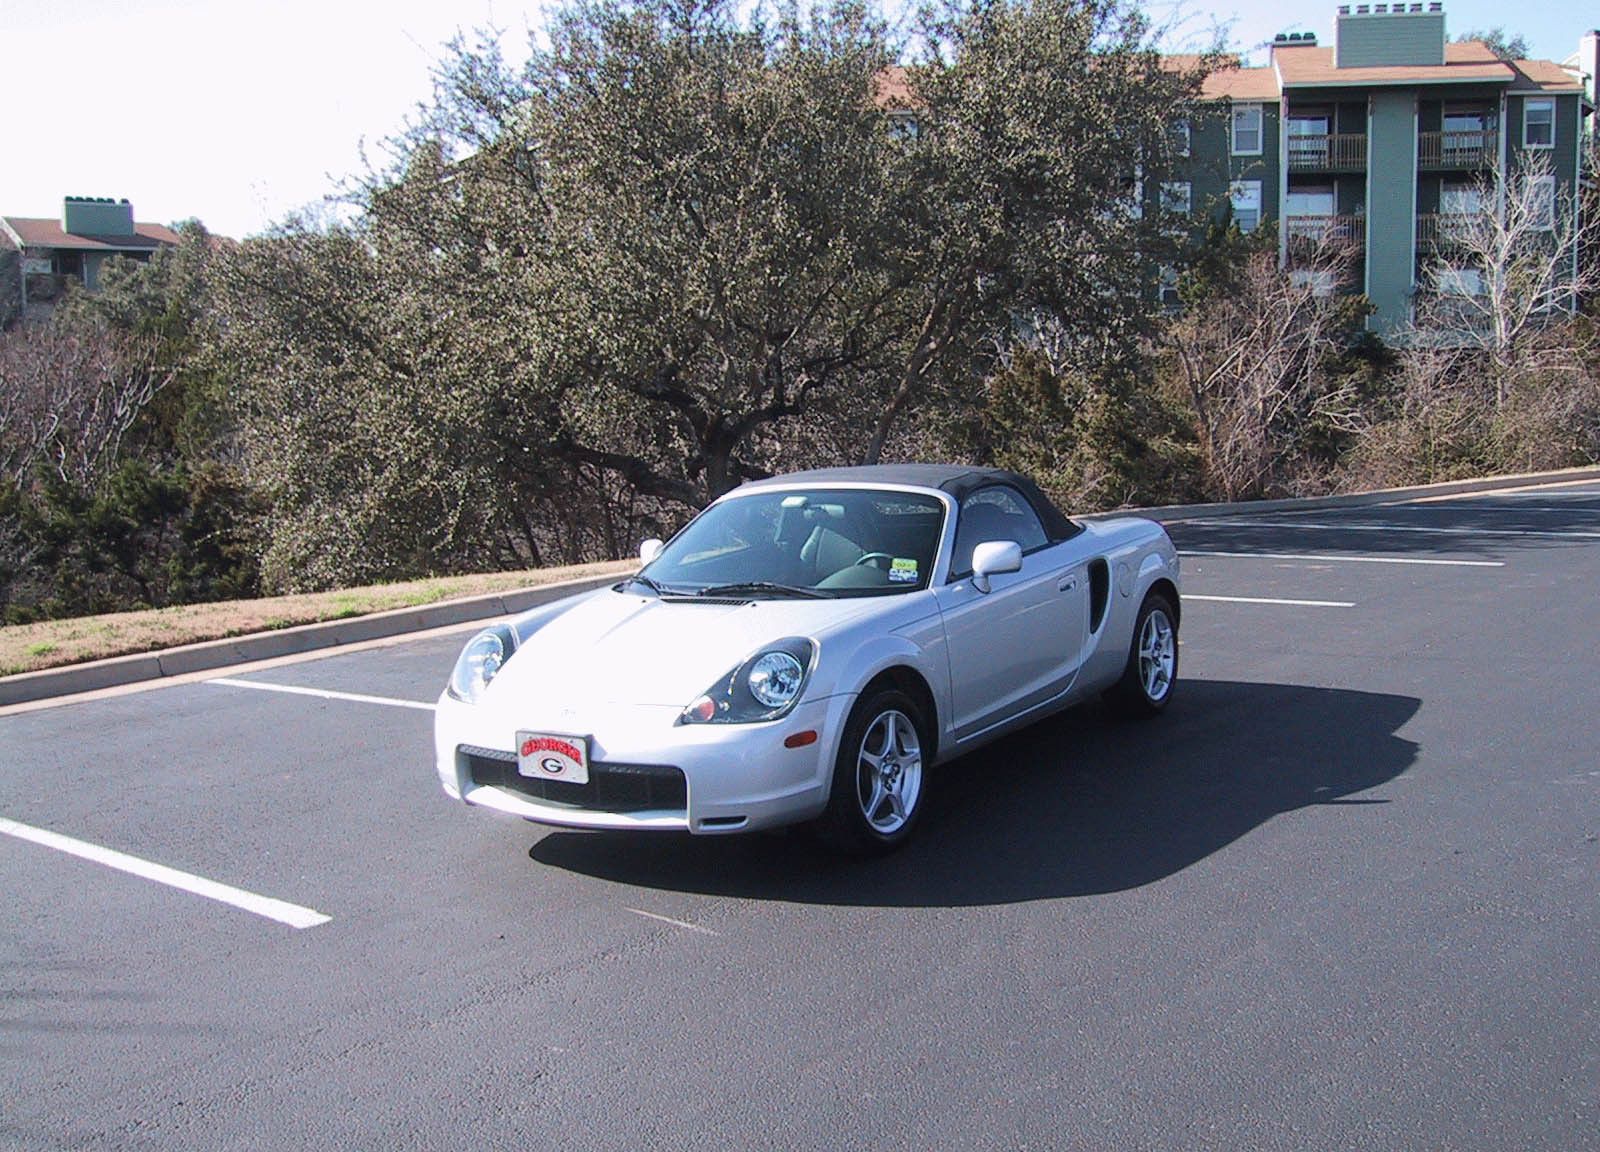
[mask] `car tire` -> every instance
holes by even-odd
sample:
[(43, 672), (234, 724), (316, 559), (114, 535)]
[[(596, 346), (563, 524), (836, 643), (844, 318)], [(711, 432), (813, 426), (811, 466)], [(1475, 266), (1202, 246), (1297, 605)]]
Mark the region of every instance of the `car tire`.
[(1128, 659), (1122, 677), (1104, 696), (1110, 705), (1122, 715), (1136, 718), (1158, 714), (1166, 708), (1176, 687), (1178, 668), (1178, 639), (1177, 616), (1169, 600), (1162, 593), (1152, 592), (1142, 602), (1135, 621)]
[(918, 702), (899, 690), (886, 688), (865, 693), (850, 713), (838, 750), (828, 804), (819, 825), (825, 839), (840, 850), (853, 855), (879, 855), (898, 849), (909, 837), (922, 811), (927, 779), (924, 749), (931, 747), (927, 738), (927, 723)]

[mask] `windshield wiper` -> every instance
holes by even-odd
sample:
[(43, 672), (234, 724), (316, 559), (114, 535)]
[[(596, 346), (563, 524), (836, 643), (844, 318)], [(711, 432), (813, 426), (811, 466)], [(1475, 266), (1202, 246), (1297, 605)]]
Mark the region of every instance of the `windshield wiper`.
[(623, 581), (623, 586), (634, 584), (642, 585), (655, 593), (658, 597), (667, 598), (681, 598), (689, 594), (682, 590), (667, 587), (660, 584), (651, 578), (640, 574), (634, 574)]
[(698, 591), (697, 596), (708, 597), (738, 595), (750, 593), (761, 593), (806, 598), (832, 598), (832, 593), (814, 588), (801, 587), (766, 581), (749, 581), (707, 586)]

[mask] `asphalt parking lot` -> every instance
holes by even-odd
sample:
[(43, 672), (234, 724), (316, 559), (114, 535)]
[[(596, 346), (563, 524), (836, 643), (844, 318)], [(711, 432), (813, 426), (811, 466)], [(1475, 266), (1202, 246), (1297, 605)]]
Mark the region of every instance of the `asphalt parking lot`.
[(1124, 725), (1092, 704), (978, 753), (939, 775), (917, 840), (886, 862), (839, 862), (798, 836), (630, 839), (545, 830), (447, 802), (433, 778), (430, 706), (465, 635), (458, 631), (0, 715), (0, 1148), (573, 1148), (1600, 1149), (1600, 651), (1600, 481), (1426, 501), (1173, 522), (1185, 576), (1179, 696), (1157, 722)]

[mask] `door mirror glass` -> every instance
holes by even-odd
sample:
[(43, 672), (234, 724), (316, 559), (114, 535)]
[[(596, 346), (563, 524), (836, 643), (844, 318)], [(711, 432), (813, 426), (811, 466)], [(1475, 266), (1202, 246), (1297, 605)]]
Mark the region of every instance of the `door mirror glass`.
[(987, 541), (976, 545), (973, 554), (973, 584), (981, 592), (988, 592), (990, 588), (990, 576), (1019, 571), (1022, 565), (1022, 552), (1019, 544), (1013, 541)]

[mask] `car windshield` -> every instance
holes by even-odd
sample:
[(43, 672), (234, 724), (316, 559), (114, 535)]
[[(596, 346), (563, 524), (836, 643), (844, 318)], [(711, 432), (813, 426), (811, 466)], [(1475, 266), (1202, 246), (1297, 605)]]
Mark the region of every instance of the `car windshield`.
[(944, 520), (944, 503), (932, 496), (889, 490), (761, 490), (727, 499), (705, 510), (667, 544), (641, 572), (663, 594), (745, 598), (844, 597), (906, 593), (927, 587)]

